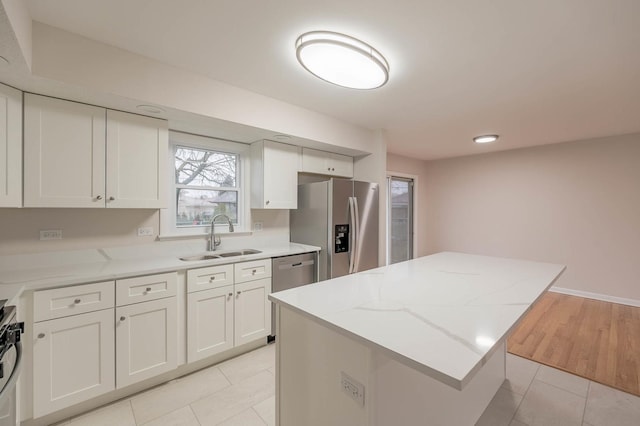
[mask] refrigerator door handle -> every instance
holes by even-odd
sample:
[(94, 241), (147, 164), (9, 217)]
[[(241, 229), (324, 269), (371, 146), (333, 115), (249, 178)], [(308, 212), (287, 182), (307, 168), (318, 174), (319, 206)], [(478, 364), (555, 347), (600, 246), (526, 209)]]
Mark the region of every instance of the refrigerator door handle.
[(360, 252), (361, 250), (360, 244), (361, 242), (360, 233), (360, 225), (359, 220), (360, 216), (359, 209), (358, 200), (356, 197), (352, 197), (353, 211), (354, 235), (353, 253), (354, 253), (353, 260), (354, 258), (352, 274), (359, 271)]
[(356, 222), (357, 218), (355, 210), (355, 197), (348, 197), (349, 211), (349, 220), (351, 224), (352, 228), (350, 235), (350, 240), (349, 267), (349, 275), (355, 271), (355, 261), (357, 241), (356, 234), (357, 233), (356, 226)]

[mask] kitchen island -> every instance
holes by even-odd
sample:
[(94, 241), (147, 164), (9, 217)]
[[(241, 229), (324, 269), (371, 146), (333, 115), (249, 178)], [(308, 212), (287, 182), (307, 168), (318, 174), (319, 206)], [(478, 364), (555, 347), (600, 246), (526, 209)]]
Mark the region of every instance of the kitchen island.
[(273, 294), (269, 298), (277, 304), (276, 409), (277, 424), (281, 426), (348, 425), (352, 426), (423, 425), (462, 426), (475, 424), (505, 379), (506, 339), (510, 331), (564, 270), (563, 265), (445, 252)]

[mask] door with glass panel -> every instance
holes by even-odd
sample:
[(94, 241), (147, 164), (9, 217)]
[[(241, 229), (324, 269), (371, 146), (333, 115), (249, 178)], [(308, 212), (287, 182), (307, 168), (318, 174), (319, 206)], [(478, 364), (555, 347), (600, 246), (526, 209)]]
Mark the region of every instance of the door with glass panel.
[(413, 221), (414, 183), (413, 179), (394, 176), (388, 176), (388, 254), (389, 264), (405, 261), (413, 258)]

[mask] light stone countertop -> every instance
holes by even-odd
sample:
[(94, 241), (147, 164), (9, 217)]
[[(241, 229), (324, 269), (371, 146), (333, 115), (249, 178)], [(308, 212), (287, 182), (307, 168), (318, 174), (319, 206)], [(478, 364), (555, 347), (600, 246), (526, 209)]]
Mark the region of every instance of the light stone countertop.
[(428, 256), (281, 292), (270, 294), (270, 300), (298, 312), (319, 323), (375, 349), (416, 370), (457, 389), (462, 390), (489, 358), (505, 340), (509, 332), (535, 302), (553, 283), (566, 268), (562, 265), (448, 252)]
[[(262, 253), (217, 259), (198, 261), (181, 261), (179, 257), (203, 254), (198, 245), (154, 243), (156, 244), (104, 249), (91, 249), (70, 251), (48, 252), (8, 256), (0, 256), (0, 299), (6, 299), (13, 304), (23, 291), (35, 290), (101, 281), (113, 280), (128, 277), (175, 271), (283, 256), (318, 251), (318, 247), (294, 243), (281, 243), (266, 247), (245, 247), (261, 250)], [(238, 250), (236, 248), (229, 248), (218, 252)]]

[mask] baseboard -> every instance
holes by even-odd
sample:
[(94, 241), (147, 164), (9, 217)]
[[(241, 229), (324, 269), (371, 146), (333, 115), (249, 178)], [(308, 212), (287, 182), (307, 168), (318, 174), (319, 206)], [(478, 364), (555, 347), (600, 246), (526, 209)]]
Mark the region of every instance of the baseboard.
[(640, 307), (640, 300), (624, 298), (602, 294), (583, 291), (565, 288), (557, 287), (551, 287), (549, 291), (575, 296), (592, 299), (614, 303), (637, 307)]

